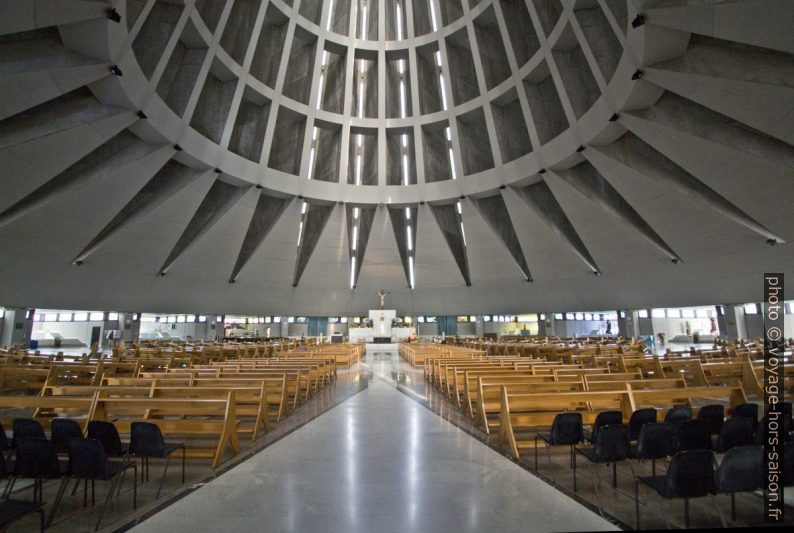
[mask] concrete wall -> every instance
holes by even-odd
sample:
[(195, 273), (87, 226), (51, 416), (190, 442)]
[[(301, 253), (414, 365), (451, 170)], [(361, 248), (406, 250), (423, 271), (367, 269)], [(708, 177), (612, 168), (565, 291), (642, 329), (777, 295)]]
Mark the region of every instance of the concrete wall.
[(288, 337), (303, 337), (308, 336), (308, 323), (292, 323), (288, 325)]

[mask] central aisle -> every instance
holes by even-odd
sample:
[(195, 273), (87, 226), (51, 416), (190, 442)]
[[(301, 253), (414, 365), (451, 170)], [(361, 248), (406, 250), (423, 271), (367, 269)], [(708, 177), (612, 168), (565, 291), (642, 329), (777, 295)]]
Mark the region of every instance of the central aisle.
[(376, 377), (366, 389), (140, 524), (134, 531), (321, 531), (325, 532), (470, 531), (543, 531), (612, 530), (617, 528), (418, 404)]

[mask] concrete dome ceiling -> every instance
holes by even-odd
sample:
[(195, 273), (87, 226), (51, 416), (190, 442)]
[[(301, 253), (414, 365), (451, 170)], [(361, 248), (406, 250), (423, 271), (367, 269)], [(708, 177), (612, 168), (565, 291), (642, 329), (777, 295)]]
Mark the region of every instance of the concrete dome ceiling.
[(0, 1), (0, 181), (0, 304), (55, 308), (88, 308), (136, 311), (327, 315), (360, 313), (378, 304), (377, 289), (390, 291), (390, 304), (402, 313), (429, 314), (588, 310), (759, 301), (762, 272), (794, 270), (794, 250), (784, 242), (794, 238), (794, 7), (789, 0), (139, 0), (105, 2), (73, 0)]

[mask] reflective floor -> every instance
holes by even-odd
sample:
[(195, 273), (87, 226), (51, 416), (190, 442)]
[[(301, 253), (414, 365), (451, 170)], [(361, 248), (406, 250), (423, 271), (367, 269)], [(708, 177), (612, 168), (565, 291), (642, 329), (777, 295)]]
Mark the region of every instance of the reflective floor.
[(133, 531), (243, 530), (294, 531), (525, 531), (609, 530), (616, 527), (436, 415), (395, 388), (396, 377), (404, 382), (396, 352), (376, 353), (370, 349), (365, 363), (375, 374), (366, 389), (216, 479), (138, 525)]

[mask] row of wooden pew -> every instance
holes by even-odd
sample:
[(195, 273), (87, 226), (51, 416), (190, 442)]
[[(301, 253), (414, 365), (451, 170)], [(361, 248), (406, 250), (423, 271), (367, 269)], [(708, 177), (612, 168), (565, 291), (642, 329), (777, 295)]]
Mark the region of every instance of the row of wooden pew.
[[(426, 357), (422, 364), (426, 381), (469, 416), (486, 433), (496, 432), (499, 444), (505, 444), (513, 456), (518, 458), (523, 450), (534, 447), (533, 431), (550, 426), (555, 415), (567, 411), (581, 411), (585, 424), (592, 424), (599, 412), (610, 410), (621, 410), (625, 423), (636, 409), (653, 406), (663, 414), (674, 405), (686, 404), (696, 409), (699, 404), (719, 402), (731, 407), (747, 402), (748, 396), (758, 396), (763, 378), (763, 363), (745, 358), (725, 358), (705, 363), (697, 358), (680, 356), (663, 359), (658, 357), (613, 355), (581, 355), (566, 363), (516, 356), (489, 357), (480, 355), (448, 356)], [(791, 390), (794, 376), (789, 370), (785, 381), (787, 390)]]
[(557, 359), (562, 360), (568, 356), (575, 354), (642, 354), (646, 352), (644, 341), (635, 339), (609, 338), (602, 337), (567, 339), (555, 337), (546, 337), (534, 336), (520, 338), (504, 337), (498, 342), (480, 339), (448, 338), (447, 343), (484, 352), (491, 356), (519, 355), (525, 357), (544, 358), (552, 360)]
[(338, 346), (336, 350), (299, 351), (272, 358), (242, 358), (172, 367), (173, 358), (161, 359), (156, 367), (148, 366), (154, 359), (141, 359), (134, 361), (99, 361), (91, 365), (58, 363), (50, 365), (0, 365), (0, 382), (3, 388), (0, 397), (0, 421), (9, 428), (12, 418), (31, 416), (47, 427), (55, 417), (67, 417), (77, 420), (85, 430), (90, 420), (105, 420), (113, 422), (121, 434), (129, 434), (131, 423), (143, 420), (157, 424), (167, 438), (185, 440), (188, 457), (210, 459), (213, 467), (218, 467), (225, 458), (240, 451), (240, 434), (254, 440), (336, 380), (339, 360), (343, 360), (345, 365), (363, 353), (363, 348)]

